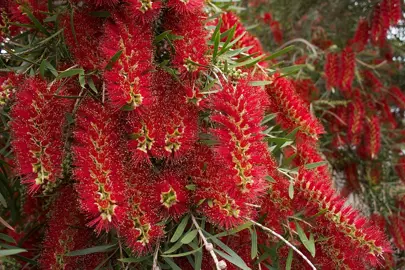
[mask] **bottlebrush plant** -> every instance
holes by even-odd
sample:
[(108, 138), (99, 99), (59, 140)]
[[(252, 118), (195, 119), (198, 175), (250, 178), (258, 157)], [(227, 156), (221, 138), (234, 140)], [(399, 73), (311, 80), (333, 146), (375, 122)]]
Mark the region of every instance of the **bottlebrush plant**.
[[(301, 66), (284, 65), (276, 60), (292, 50), (292, 46), (270, 53), (264, 52), (259, 41), (249, 33), (233, 12), (237, 7), (221, 1), (184, 0), (146, 1), (142, 0), (54, 1), (17, 0), (1, 5), (1, 100), (2, 136), (0, 188), (1, 215), (0, 254), (3, 263), (10, 269), (30, 268), (47, 269), (297, 269), (367, 269), (381, 266), (392, 259), (392, 248), (375, 220), (369, 220), (346, 203), (333, 187), (332, 175), (318, 146), (327, 131), (308, 106), (311, 99), (303, 97), (300, 88), (308, 94), (316, 88), (307, 80), (292, 79)], [(361, 115), (351, 124), (352, 139), (361, 127), (368, 128), (367, 136), (359, 142), (359, 153), (373, 161), (380, 155), (382, 146), (380, 120), (369, 112), (378, 104), (363, 105), (358, 95), (360, 104), (352, 104)], [(350, 88), (355, 75), (355, 50), (348, 46), (335, 60), (335, 64), (351, 71), (343, 74), (337, 67), (331, 88), (342, 87), (347, 95), (358, 93)], [(269, 21), (277, 43), (283, 40), (279, 23), (274, 18)], [(385, 87), (369, 75), (366, 84), (381, 92)], [(401, 218), (392, 218), (393, 233), (400, 235)]]

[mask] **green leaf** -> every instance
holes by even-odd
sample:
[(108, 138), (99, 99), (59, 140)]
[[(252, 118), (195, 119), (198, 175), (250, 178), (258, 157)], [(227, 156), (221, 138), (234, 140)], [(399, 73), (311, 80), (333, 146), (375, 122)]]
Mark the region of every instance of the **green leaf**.
[(98, 93), (98, 91), (96, 87), (92, 78), (90, 76), (87, 81), (90, 88), (91, 89), (96, 93)]
[(318, 162), (306, 164), (303, 166), (307, 169), (312, 169), (322, 166), (327, 165), (327, 161), (320, 161), (322, 162)]
[(187, 256), (193, 254), (202, 249), (202, 247), (200, 247), (198, 248), (187, 252), (175, 254), (162, 254), (161, 257), (169, 257), (173, 258), (174, 257), (182, 257)]
[(257, 256), (258, 252), (257, 239), (257, 234), (255, 228), (251, 229), (250, 228), (251, 238), (251, 259), (253, 259)]
[(197, 236), (198, 232), (199, 231), (195, 229), (193, 230), (192, 230), (187, 233), (186, 234), (181, 240), (181, 241), (183, 244), (187, 244), (193, 241), (193, 239)]
[(294, 49), (296, 47), (293, 45), (289, 45), (291, 46), (288, 46), (272, 54), (264, 59), (263, 61), (268, 61), (276, 58), (287, 53), (288, 52)]
[(40, 22), (31, 12), (32, 11), (28, 10), (30, 9), (23, 6), (22, 5), (22, 9), (25, 14), (26, 12), (27, 17), (32, 21), (37, 29), (48, 36), (50, 36), (50, 34), (46, 29)]
[(186, 215), (181, 221), (179, 225), (177, 226), (176, 230), (173, 235), (169, 242), (173, 243), (176, 242), (182, 235), (188, 223), (190, 216), (188, 215)]
[(196, 185), (194, 184), (188, 184), (190, 185), (186, 185), (186, 189), (188, 190), (195, 191), (196, 187)]
[(0, 233), (0, 239), (4, 240), (10, 243), (16, 243), (14, 239), (10, 236), (2, 233)]
[(248, 270), (250, 269), (239, 255), (217, 238), (204, 231), (204, 233), (208, 235), (209, 236), (211, 241), (213, 242), (228, 254), (230, 255), (228, 255), (221, 251), (217, 250), (214, 249), (219, 255), (233, 264), (244, 270)]
[(73, 69), (69, 69), (62, 72), (56, 77), (57, 81), (59, 79), (70, 77), (76, 76), (74, 75), (84, 74), (84, 70), (81, 68), (71, 68)]
[[(240, 225), (237, 227), (230, 230), (225, 231), (217, 234), (212, 237), (220, 238), (220, 237), (232, 235), (244, 230), (251, 227), (254, 224), (249, 221), (245, 223)], [(209, 237), (208, 239), (210, 239)]]
[(294, 195), (294, 185), (293, 181), (290, 181), (289, 187), (288, 191), (290, 199), (293, 199)]
[(0, 256), (9, 256), (25, 252), (27, 252), (27, 250), (19, 248), (15, 248), (17, 249), (6, 249), (0, 250)]
[(215, 60), (218, 54), (218, 50), (220, 41), (220, 34), (218, 31), (214, 37), (214, 44), (213, 57), (214, 63), (215, 61)]
[(117, 259), (120, 261), (126, 263), (136, 263), (144, 261), (151, 258), (153, 256), (145, 256), (141, 257), (135, 257), (137, 258), (133, 257), (125, 258)]
[(111, 249), (116, 247), (116, 244), (112, 245), (107, 245), (97, 246), (89, 248), (78, 250), (72, 251), (66, 254), (66, 256), (79, 256), (96, 253), (106, 252), (111, 250)]
[(227, 38), (220, 51), (218, 54), (219, 55), (221, 55), (222, 54), (228, 50), (227, 46), (230, 42), (234, 36), (236, 29), (236, 25), (234, 25), (230, 30), (227, 36)]
[(85, 87), (86, 82), (84, 74), (79, 74), (79, 83), (82, 88), (86, 88)]
[(164, 254), (169, 254), (174, 252), (180, 248), (183, 244), (181, 241), (177, 241), (173, 246), (164, 252)]
[(286, 135), (285, 137), (292, 140), (295, 138), (296, 134), (300, 129), (302, 127), (298, 127), (296, 128)]
[(273, 114), (266, 115), (261, 122), (261, 125), (263, 125), (275, 118), (277, 115), (277, 113), (271, 113)]
[(260, 56), (250, 59), (249, 59), (245, 61), (236, 63), (236, 64), (232, 66), (234, 67), (249, 67), (254, 65), (260, 61), (263, 57), (263, 55), (260, 55)]
[(313, 257), (315, 256), (315, 243), (314, 238), (312, 232), (309, 240), (308, 238), (301, 226), (300, 226), (298, 222), (295, 222), (298, 235), (301, 241), (309, 252), (310, 252)]
[(267, 81), (251, 81), (249, 84), (249, 85), (254, 86), (263, 86), (271, 84), (273, 82)]
[(111, 13), (108, 11), (92, 11), (94, 12), (90, 12), (90, 15), (94, 17), (107, 18), (111, 16)]
[(284, 269), (288, 270), (292, 270), (291, 269), (293, 258), (293, 251), (294, 250), (290, 249), (289, 250), (288, 256), (286, 262), (286, 268)]
[(296, 73), (302, 69), (302, 68), (306, 66), (304, 65), (295, 65), (293, 66), (285, 67), (281, 69), (280, 68), (280, 72), (284, 75), (282, 76), (288, 76)]
[(7, 208), (7, 203), (3, 195), (0, 193), (0, 201), (1, 205), (5, 208)]
[(163, 257), (163, 258), (168, 265), (169, 263), (169, 267), (170, 266), (172, 270), (181, 270), (181, 269), (171, 258)]
[(105, 70), (111, 70), (111, 69), (116, 61), (118, 60), (121, 55), (123, 51), (121, 50), (120, 50), (116, 52), (111, 58), (106, 66)]

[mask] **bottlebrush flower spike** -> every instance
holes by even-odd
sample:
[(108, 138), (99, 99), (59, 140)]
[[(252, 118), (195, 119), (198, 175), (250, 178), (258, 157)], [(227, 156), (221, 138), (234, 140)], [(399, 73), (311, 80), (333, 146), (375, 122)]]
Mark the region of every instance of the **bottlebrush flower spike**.
[(353, 50), (356, 52), (359, 52), (363, 51), (368, 41), (369, 37), (369, 27), (367, 19), (361, 18), (358, 23), (358, 25), (356, 31), (352, 40), (351, 41)]
[(304, 101), (308, 108), (312, 100), (317, 99), (319, 96), (319, 90), (314, 84), (311, 79), (298, 79), (300, 80), (296, 80), (292, 81), (296, 91)]
[(353, 256), (364, 260), (363, 264), (367, 264), (376, 265), (385, 253), (391, 252), (389, 245), (384, 238), (383, 233), (366, 223), (365, 218), (360, 218), (358, 213), (350, 207), (344, 207), (344, 201), (335, 195), (335, 191), (331, 187), (329, 183), (318, 177), (312, 171), (301, 168), (295, 183), (295, 187), (297, 194), (294, 198), (293, 204), (304, 209), (308, 215), (315, 215), (317, 226), (324, 234), (336, 240), (336, 242), (345, 243), (341, 247), (341, 251), (345, 257), (349, 258)]
[(99, 233), (103, 230), (108, 231), (112, 225), (116, 226), (119, 221), (117, 218), (117, 212), (124, 211), (124, 187), (122, 158), (119, 151), (118, 116), (112, 109), (99, 104), (90, 99), (83, 102), (77, 113), (76, 128), (74, 135), (75, 144), (72, 149), (74, 157), (74, 175), (77, 182), (76, 189), (79, 195), (80, 205), (84, 212), (92, 219), (88, 226), (95, 226), (96, 231)]
[(205, 55), (208, 50), (206, 36), (207, 38), (207, 33), (202, 22), (206, 17), (205, 13), (201, 10), (196, 9), (195, 12), (183, 13), (172, 12), (168, 14), (163, 27), (167, 30), (172, 30), (173, 35), (181, 36), (181, 38), (172, 41), (176, 52), (172, 58), (172, 65), (178, 69), (183, 76), (191, 73), (192, 77), (196, 76), (201, 69), (209, 63)]
[(278, 21), (272, 21), (270, 24), (270, 28), (272, 32), (274, 40), (277, 44), (281, 44), (283, 40), (283, 35), (280, 24)]
[(62, 167), (64, 139), (62, 132), (65, 117), (65, 113), (68, 109), (72, 102), (53, 97), (54, 92), (57, 90), (58, 86), (48, 87), (46, 81), (36, 78), (28, 78), (23, 82), (16, 96), (16, 102), (12, 109), (11, 114), (12, 120), (10, 124), (12, 134), (14, 139), (11, 144), (15, 153), (19, 172), (23, 177), (23, 183), (29, 184), (29, 193), (37, 193), (41, 188), (45, 191), (51, 191), (57, 184), (59, 179), (62, 175)]
[(345, 166), (344, 171), (347, 183), (349, 184), (353, 191), (359, 191), (360, 189), (360, 183), (358, 178), (358, 174), (357, 167), (356, 163), (350, 163)]
[(357, 98), (351, 102), (348, 106), (347, 110), (348, 114), (347, 119), (347, 132), (348, 140), (352, 145), (357, 146), (361, 143), (360, 142), (361, 137), (360, 137), (363, 126), (363, 122), (365, 118), (365, 109), (363, 103), (360, 99), (361, 98)]
[(340, 75), (339, 71), (340, 65), (339, 57), (337, 53), (328, 53), (326, 56), (325, 70), (326, 82), (327, 88), (330, 89), (339, 85), (339, 81)]
[(379, 93), (381, 92), (381, 89), (383, 86), (382, 82), (378, 79), (372, 71), (368, 70), (363, 70), (362, 75), (365, 81), (366, 86), (371, 87), (374, 92)]
[(212, 96), (212, 108), (214, 111), (210, 119), (217, 125), (211, 132), (219, 141), (219, 145), (215, 147), (215, 151), (218, 157), (223, 160), (228, 177), (224, 180), (234, 184), (235, 196), (242, 196), (250, 200), (257, 200), (258, 195), (262, 193), (265, 187), (264, 178), (266, 171), (265, 166), (267, 149), (266, 144), (262, 142), (263, 138), (261, 134), (261, 123), (265, 106), (265, 92), (254, 88), (248, 85), (249, 80), (240, 80), (236, 86), (231, 83), (227, 83), (221, 91)]
[(382, 107), (381, 109), (383, 116), (382, 122), (387, 123), (389, 124), (389, 128), (394, 129), (398, 126), (398, 124), (394, 116), (390, 106), (387, 100), (383, 100), (381, 106)]
[(39, 263), (42, 269), (93, 269), (104, 260), (104, 255), (100, 254), (90, 254), (82, 256), (65, 256), (69, 252), (90, 247), (95, 244), (92, 238), (92, 231), (85, 227), (85, 221), (78, 208), (76, 195), (72, 187), (65, 187), (61, 190), (59, 190), (58, 195), (51, 208), (47, 231), (43, 245), (43, 251), (39, 260)]
[(389, 10), (390, 25), (397, 25), (398, 21), (401, 20), (402, 16), (401, 5), (401, 0), (388, 0)]
[(351, 90), (352, 84), (355, 74), (355, 69), (356, 65), (355, 60), (355, 54), (350, 46), (347, 46), (341, 53), (341, 67), (340, 67), (342, 71), (341, 73), (341, 77), (339, 81), (341, 89), (345, 91), (347, 91)]
[(396, 247), (401, 250), (405, 250), (405, 223), (402, 216), (394, 215), (390, 217), (390, 225), (389, 230), (391, 233), (393, 237), (393, 241)]
[(383, 0), (374, 7), (374, 10), (372, 15), (371, 26), (371, 40), (374, 45), (377, 45), (381, 47), (384, 46), (386, 39), (386, 34), (389, 27), (390, 21), (390, 8), (387, 1)]
[(283, 125), (289, 129), (293, 129), (297, 127), (301, 127), (301, 131), (315, 138), (324, 132), (323, 126), (311, 114), (309, 110), (305, 106), (301, 98), (297, 94), (292, 83), (287, 79), (277, 74), (272, 78), (272, 83), (265, 88), (269, 96), (273, 108), (269, 108), (276, 112), (280, 112), (281, 120), (283, 120)]
[(151, 24), (158, 16), (161, 10), (162, 6), (162, 4), (160, 0), (125, 0), (123, 1), (127, 3), (128, 14), (132, 17), (138, 22), (142, 23), (143, 24)]
[(389, 88), (389, 92), (390, 94), (396, 102), (397, 106), (398, 106), (402, 109), (405, 109), (405, 95), (401, 90), (400, 88), (396, 86), (393, 86)]
[(104, 72), (104, 79), (108, 93), (113, 104), (119, 108), (125, 107), (126, 110), (132, 109), (136, 109), (141, 106), (150, 104), (152, 101), (150, 90), (153, 52), (152, 51), (152, 30), (150, 25), (143, 26), (132, 23), (128, 17), (120, 15), (113, 15), (114, 22), (111, 21), (106, 24), (101, 49), (106, 59), (111, 59), (117, 52), (122, 51), (121, 55), (113, 65), (111, 69)]
[(396, 166), (395, 164), (395, 169), (397, 174), (401, 181), (405, 184), (405, 156), (401, 156), (398, 160)]
[(156, 213), (157, 211), (155, 201), (152, 197), (153, 196), (156, 182), (156, 177), (148, 166), (136, 166), (129, 164), (126, 169), (127, 181), (125, 188), (125, 198), (126, 206), (125, 211), (121, 211), (117, 213), (119, 222), (119, 230), (120, 236), (124, 238), (128, 246), (137, 254), (143, 254), (150, 251), (151, 246), (157, 239), (163, 235), (163, 231), (161, 226), (156, 224), (162, 221)]
[[(75, 12), (73, 19), (73, 25), (71, 22), (70, 16), (66, 16), (62, 21), (62, 27), (64, 27), (64, 38), (70, 52), (71, 52), (76, 63), (86, 69), (92, 70), (103, 67), (103, 62), (106, 58), (100, 55), (99, 45), (103, 29), (103, 19), (89, 15), (85, 12)], [(74, 32), (72, 29), (73, 26)]]
[(365, 142), (366, 150), (368, 154), (368, 156), (372, 159), (376, 158), (380, 150), (381, 146), (381, 142), (380, 123), (378, 116), (374, 116), (367, 120), (367, 121), (365, 137)]

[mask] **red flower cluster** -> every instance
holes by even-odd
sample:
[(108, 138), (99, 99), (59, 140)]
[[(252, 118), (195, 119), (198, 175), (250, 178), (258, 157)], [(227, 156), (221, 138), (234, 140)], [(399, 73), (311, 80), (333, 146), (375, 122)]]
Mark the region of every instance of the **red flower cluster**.
[(368, 21), (365, 19), (360, 19), (355, 33), (353, 39), (349, 42), (352, 43), (352, 47), (355, 52), (359, 52), (363, 51), (369, 39), (369, 28)]
[(280, 24), (276, 19), (275, 21), (270, 13), (265, 13), (263, 17), (263, 21), (267, 24), (269, 25), (273, 35), (274, 41), (278, 44), (280, 44), (283, 40), (283, 34), (281, 29)]
[(372, 159), (376, 158), (380, 150), (381, 146), (381, 142), (380, 123), (378, 116), (374, 116), (372, 117), (365, 122), (367, 122), (366, 127), (367, 130), (365, 134), (366, 135), (365, 140), (366, 149), (368, 156)]
[(401, 0), (383, 0), (375, 6), (371, 22), (371, 40), (373, 44), (382, 47), (384, 47), (386, 40), (387, 32), (390, 26), (396, 25), (401, 18)]

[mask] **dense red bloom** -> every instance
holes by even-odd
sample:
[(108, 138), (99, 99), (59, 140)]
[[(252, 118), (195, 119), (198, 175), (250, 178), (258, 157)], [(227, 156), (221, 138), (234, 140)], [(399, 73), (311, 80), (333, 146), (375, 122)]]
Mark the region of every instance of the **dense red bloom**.
[(111, 21), (106, 24), (105, 31), (101, 47), (101, 51), (106, 59), (110, 59), (119, 51), (123, 52), (114, 64), (111, 69), (104, 72), (104, 79), (109, 96), (113, 105), (120, 108), (125, 106), (125, 110), (135, 109), (143, 105), (147, 105), (151, 103), (150, 83), (152, 68), (152, 60), (153, 56), (152, 49), (152, 30), (150, 25), (143, 26), (134, 24), (128, 17), (116, 14), (114, 17), (114, 22)]
[(401, 250), (405, 250), (405, 222), (402, 216), (394, 215), (390, 217), (390, 223), (389, 230), (391, 233), (393, 237), (393, 241), (396, 247)]
[(366, 149), (368, 156), (372, 159), (376, 158), (380, 150), (381, 146), (381, 141), (380, 122), (378, 116), (374, 116), (367, 120), (365, 138), (365, 143)]
[(396, 86), (393, 86), (389, 88), (389, 92), (393, 98), (392, 99), (396, 101), (396, 105), (402, 109), (405, 109), (405, 95), (401, 90), (400, 88)]
[(352, 40), (351, 41), (352, 47), (355, 52), (359, 52), (363, 51), (369, 39), (369, 28), (368, 21), (365, 19), (361, 18), (358, 23), (358, 25), (356, 31)]
[(389, 27), (390, 21), (390, 8), (388, 5), (388, 1), (384, 0), (383, 0), (374, 7), (374, 10), (372, 15), (371, 26), (371, 40), (374, 45), (377, 45), (381, 47), (385, 45), (387, 31)]
[(361, 136), (361, 132), (363, 128), (363, 121), (365, 117), (365, 109), (362, 101), (358, 98), (357, 97), (354, 101), (349, 104), (347, 110), (348, 114), (347, 119), (347, 134), (349, 143), (355, 146), (358, 146), (360, 142)]
[(178, 69), (182, 75), (190, 74), (197, 75), (199, 70), (200, 70), (209, 63), (205, 55), (208, 49), (207, 42), (206, 43), (207, 33), (202, 22), (206, 17), (205, 13), (201, 9), (197, 9), (193, 12), (183, 13), (172, 12), (168, 14), (164, 23), (164, 28), (167, 30), (172, 30), (172, 34), (183, 37), (172, 41), (175, 49), (175, 53), (172, 58), (172, 65)]
[(273, 36), (274, 39), (277, 44), (281, 44), (283, 40), (283, 35), (280, 24), (278, 21), (272, 21), (270, 25), (270, 26)]
[(43, 246), (43, 251), (39, 260), (42, 269), (92, 269), (101, 263), (104, 258), (104, 254), (92, 254), (81, 256), (66, 256), (66, 254), (72, 251), (87, 248), (95, 245), (95, 242), (92, 238), (92, 231), (85, 227), (85, 221), (79, 210), (77, 203), (77, 195), (72, 187), (66, 187), (59, 191), (57, 197), (53, 203), (50, 213), (47, 232)]
[(31, 193), (37, 192), (41, 188), (47, 191), (51, 191), (56, 185), (62, 173), (63, 148), (64, 142), (62, 130), (64, 125), (65, 113), (72, 101), (63, 100), (52, 96), (58, 88), (57, 85), (48, 88), (46, 81), (36, 78), (25, 79), (19, 91), (16, 95), (16, 103), (13, 107), (11, 112), (12, 120), (10, 124), (13, 137), (12, 146), (14, 150), (19, 168), (19, 172), (24, 178), (23, 182), (29, 184)]
[(273, 80), (272, 84), (266, 86), (266, 90), (269, 95), (271, 103), (270, 111), (279, 112), (278, 118), (286, 128), (291, 129), (298, 127), (305, 133), (315, 138), (324, 132), (323, 126), (318, 122), (316, 118), (312, 116), (308, 108), (305, 107), (301, 98), (297, 94), (292, 83), (287, 79), (276, 74), (272, 79)]
[(358, 174), (357, 167), (356, 163), (350, 163), (345, 166), (344, 171), (347, 183), (348, 183), (353, 191), (357, 191), (360, 190), (360, 183), (358, 178)]
[(237, 191), (234, 196), (242, 196), (248, 200), (257, 200), (257, 198), (264, 188), (264, 183), (265, 169), (267, 148), (263, 140), (261, 121), (263, 118), (263, 112), (266, 105), (265, 101), (266, 99), (265, 92), (254, 88), (248, 85), (249, 80), (240, 80), (236, 86), (228, 82), (221, 91), (212, 96), (212, 109), (216, 111), (211, 117), (212, 121), (217, 125), (211, 132), (219, 141), (219, 145), (214, 148), (217, 155), (227, 166), (222, 169), (227, 171), (228, 178), (222, 180), (229, 183)]
[(325, 72), (327, 88), (330, 89), (339, 85), (339, 79), (340, 75), (339, 74), (340, 64), (339, 57), (337, 53), (329, 53), (326, 55)]
[(158, 16), (161, 10), (162, 6), (162, 5), (161, 1), (157, 0), (123, 0), (128, 4), (125, 8), (130, 16), (134, 18), (137, 22), (144, 24), (151, 24)]
[(64, 32), (65, 41), (76, 63), (86, 69), (97, 69), (104, 65), (101, 62), (110, 60), (100, 55), (99, 45), (103, 29), (103, 19), (92, 16), (85, 12), (74, 13), (73, 24), (71, 22), (70, 16), (66, 16), (62, 22), (62, 27), (64, 27)]
[(395, 26), (402, 17), (401, 2), (401, 0), (386, 0), (384, 1), (388, 1), (389, 8), (389, 12), (390, 24)]
[(364, 218), (360, 218), (357, 212), (350, 207), (345, 207), (343, 200), (335, 195), (335, 191), (331, 188), (330, 183), (326, 182), (311, 171), (301, 168), (295, 184), (297, 194), (294, 198), (294, 204), (304, 209), (307, 215), (317, 215), (315, 217), (318, 229), (341, 244), (340, 249), (344, 258), (357, 257), (364, 261), (361, 265), (367, 264), (376, 265), (381, 257), (386, 252), (390, 252), (390, 248), (382, 233), (368, 224)]
[(381, 109), (383, 118), (382, 117), (382, 122), (389, 124), (389, 128), (394, 129), (398, 126), (398, 124), (392, 112), (388, 102), (387, 100), (383, 100), (381, 105)]
[(298, 93), (308, 107), (309, 107), (311, 101), (317, 99), (319, 96), (319, 90), (315, 85), (311, 79), (299, 79), (297, 80), (291, 81), (294, 85), (297, 95)]
[(341, 53), (341, 65), (340, 69), (342, 70), (341, 75), (341, 77), (339, 81), (340, 86), (342, 90), (347, 91), (351, 90), (352, 84), (355, 74), (355, 69), (356, 65), (355, 60), (355, 54), (352, 49), (351, 47), (347, 46)]
[(128, 165), (126, 169), (127, 181), (125, 190), (126, 204), (126, 209), (117, 213), (119, 222), (119, 235), (125, 239), (127, 244), (135, 253), (142, 254), (150, 251), (151, 247), (156, 240), (163, 235), (163, 231), (161, 225), (156, 224), (162, 221), (156, 213), (157, 211), (153, 196), (156, 182), (156, 176), (149, 167)]
[(122, 158), (119, 151), (119, 146), (120, 138), (118, 134), (118, 119), (119, 115), (115, 114), (111, 108), (102, 105), (90, 100), (86, 100), (82, 104), (78, 111), (76, 122), (76, 129), (74, 134), (75, 144), (73, 148), (74, 160), (74, 175), (77, 182), (76, 189), (79, 195), (80, 205), (83, 210), (92, 220), (88, 226), (95, 226), (97, 232), (104, 230), (108, 230), (111, 226), (117, 224), (117, 212), (124, 211), (124, 187)]
[[(95, 4), (97, 6), (104, 6), (102, 5), (109, 6), (113, 6), (119, 3), (121, 1), (119, 0), (85, 0), (85, 1), (90, 3), (91, 4)], [(80, 0), (76, 0), (74, 1), (78, 1)]]
[(383, 86), (382, 82), (380, 81), (372, 71), (368, 70), (363, 70), (362, 73), (362, 75), (365, 81), (365, 85), (371, 88), (374, 92), (378, 93), (381, 92), (381, 89)]

